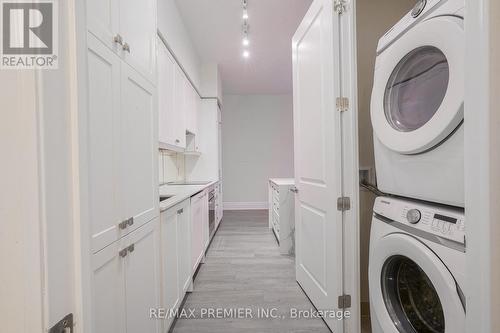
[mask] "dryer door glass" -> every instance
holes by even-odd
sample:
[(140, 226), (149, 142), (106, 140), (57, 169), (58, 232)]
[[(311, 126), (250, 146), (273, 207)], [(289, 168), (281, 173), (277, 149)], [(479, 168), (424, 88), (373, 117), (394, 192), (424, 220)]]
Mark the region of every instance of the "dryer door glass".
[(443, 308), (437, 292), (428, 276), (425, 273), (415, 262), (404, 256), (393, 256), (386, 261), (382, 270), (382, 278), (381, 282), (384, 300), (387, 309), (393, 321), (399, 332), (404, 333), (441, 333), (445, 332), (445, 320)]
[(395, 129), (402, 132), (407, 132), (415, 130), (421, 127), (431, 119), (439, 108), (445, 96), (447, 90), (449, 79), (449, 67), (448, 62), (444, 54), (438, 48), (430, 46), (424, 46), (414, 50), (404, 57), (398, 64), (392, 73), (386, 87), (384, 99), (384, 109), (386, 117), (391, 126)]

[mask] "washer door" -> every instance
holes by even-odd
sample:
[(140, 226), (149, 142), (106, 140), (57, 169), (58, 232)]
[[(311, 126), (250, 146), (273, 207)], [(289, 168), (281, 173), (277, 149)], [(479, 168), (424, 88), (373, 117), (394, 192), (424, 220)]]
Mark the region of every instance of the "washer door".
[(385, 333), (456, 333), (465, 332), (465, 311), (462, 305), (455, 281), (440, 259), (424, 244), (408, 234), (395, 233), (387, 236), (378, 241), (373, 249), (369, 267), (370, 297), (373, 309), (382, 328)]
[(464, 51), (465, 39), (462, 19), (450, 16), (443, 16), (430, 19), (418, 24), (407, 32), (377, 57), (371, 106), (371, 115), (373, 128), (380, 141), (391, 150), (404, 154), (416, 154), (431, 149), (445, 139), (463, 121), (464, 81)]

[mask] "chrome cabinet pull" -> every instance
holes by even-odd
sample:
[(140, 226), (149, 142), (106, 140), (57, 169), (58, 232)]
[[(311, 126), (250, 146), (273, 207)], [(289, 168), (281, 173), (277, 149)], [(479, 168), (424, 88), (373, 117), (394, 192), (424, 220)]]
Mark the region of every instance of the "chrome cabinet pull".
[(123, 50), (129, 53), (130, 53), (130, 46), (129, 44), (125, 42), (122, 47)]
[(120, 34), (116, 34), (113, 38), (113, 41), (118, 44), (123, 45), (123, 39), (121, 35)]
[(128, 253), (128, 249), (126, 248), (124, 249), (123, 249), (120, 251), (119, 252), (120, 257), (124, 258), (125, 257), (126, 257)]
[(183, 214), (184, 210), (183, 212), (183, 208), (182, 208), (178, 210), (177, 213), (177, 214), (181, 215), (179, 214)]
[(130, 253), (134, 251), (135, 249), (135, 245), (133, 244), (131, 244), (127, 249), (128, 252)]
[(134, 218), (132, 217), (130, 218), (125, 220), (118, 224), (119, 228), (122, 230), (126, 229), (128, 226), (132, 226), (134, 223)]

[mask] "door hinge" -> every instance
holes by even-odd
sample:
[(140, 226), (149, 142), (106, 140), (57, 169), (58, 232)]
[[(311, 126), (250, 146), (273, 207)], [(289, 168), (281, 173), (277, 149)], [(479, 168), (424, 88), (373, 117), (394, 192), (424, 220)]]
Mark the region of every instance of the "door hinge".
[(64, 318), (51, 328), (48, 331), (48, 333), (72, 333), (73, 331), (73, 314), (71, 313), (67, 315)]
[(337, 111), (342, 112), (347, 111), (349, 108), (349, 98), (345, 97), (337, 97), (336, 100), (336, 105)]
[(351, 206), (350, 199), (349, 197), (339, 197), (337, 200), (337, 210), (340, 211), (344, 212), (345, 211), (350, 210)]
[(334, 3), (334, 11), (339, 15), (341, 15), (347, 11), (347, 0), (335, 0)]
[(342, 295), (338, 297), (338, 309), (346, 309), (351, 307), (351, 295)]

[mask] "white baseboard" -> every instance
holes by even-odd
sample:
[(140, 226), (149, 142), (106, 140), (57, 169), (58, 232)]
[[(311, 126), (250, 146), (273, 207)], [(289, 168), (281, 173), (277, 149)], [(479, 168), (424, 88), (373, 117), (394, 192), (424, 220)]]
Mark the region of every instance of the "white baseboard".
[(267, 201), (265, 202), (224, 202), (223, 205), (224, 210), (261, 210), (268, 209), (268, 203)]

